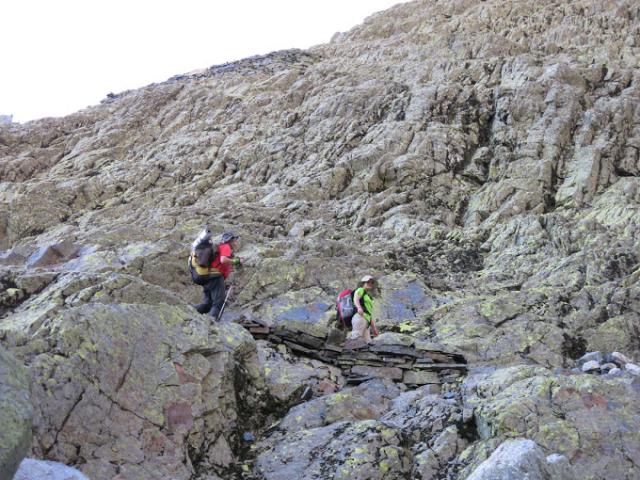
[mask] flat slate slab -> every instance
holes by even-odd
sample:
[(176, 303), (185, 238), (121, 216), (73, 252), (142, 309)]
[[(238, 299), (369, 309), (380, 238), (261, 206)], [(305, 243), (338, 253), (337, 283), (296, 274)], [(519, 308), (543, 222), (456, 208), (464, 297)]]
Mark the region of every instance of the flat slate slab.
[(415, 385), (440, 384), (441, 382), (440, 378), (437, 372), (431, 371), (413, 371), (409, 370), (404, 372), (403, 383), (408, 384)]
[[(345, 333), (332, 328), (326, 329), (326, 337), (320, 337), (314, 327), (300, 329), (298, 321), (285, 320), (272, 327), (254, 320), (243, 319), (240, 323), (258, 338), (264, 338), (275, 343), (283, 343), (294, 352), (341, 368), (349, 384), (360, 383), (373, 378), (385, 378), (414, 387), (425, 385), (437, 385), (458, 380), (460, 375), (468, 368), (462, 355), (443, 351), (441, 346), (422, 341), (417, 341), (409, 335), (388, 332), (380, 335), (370, 344), (360, 338), (344, 340)], [(438, 350), (428, 350), (431, 346)]]
[(403, 378), (403, 372), (401, 369), (394, 367), (375, 367), (363, 365), (356, 365), (351, 368), (351, 374), (358, 376), (370, 376), (378, 378), (387, 378), (393, 380), (401, 381)]

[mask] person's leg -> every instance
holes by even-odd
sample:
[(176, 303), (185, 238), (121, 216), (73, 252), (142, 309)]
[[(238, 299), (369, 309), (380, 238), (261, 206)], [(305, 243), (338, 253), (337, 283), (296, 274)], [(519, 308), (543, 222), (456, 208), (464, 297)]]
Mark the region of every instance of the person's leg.
[(220, 275), (214, 278), (212, 282), (211, 294), (211, 307), (209, 313), (212, 317), (217, 318), (224, 303), (226, 293), (225, 288), (224, 277)]
[(202, 314), (209, 312), (212, 306), (210, 290), (210, 283), (212, 282), (208, 282), (202, 285), (203, 291), (203, 301), (199, 304), (195, 306), (198, 312)]
[(364, 332), (368, 327), (368, 323), (360, 314), (355, 314), (352, 318), (352, 331), (350, 335), (350, 339), (364, 338)]

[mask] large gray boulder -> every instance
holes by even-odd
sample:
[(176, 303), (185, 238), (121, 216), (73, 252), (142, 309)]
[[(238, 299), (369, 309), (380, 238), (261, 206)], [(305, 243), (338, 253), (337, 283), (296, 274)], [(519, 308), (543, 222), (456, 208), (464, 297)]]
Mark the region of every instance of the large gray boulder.
[(27, 453), (31, 443), (31, 437), (32, 409), (29, 390), (29, 380), (26, 368), (17, 361), (1, 344), (0, 347), (0, 478), (11, 479), (22, 459)]
[(485, 462), (480, 465), (472, 474), (468, 476), (466, 480), (572, 480), (576, 478), (571, 471), (566, 458), (557, 455), (546, 457), (543, 450), (533, 441), (525, 439), (513, 439), (505, 442), (498, 447)]
[(21, 463), (18, 470), (12, 480), (91, 480), (76, 469), (57, 462), (47, 461), (25, 458)]

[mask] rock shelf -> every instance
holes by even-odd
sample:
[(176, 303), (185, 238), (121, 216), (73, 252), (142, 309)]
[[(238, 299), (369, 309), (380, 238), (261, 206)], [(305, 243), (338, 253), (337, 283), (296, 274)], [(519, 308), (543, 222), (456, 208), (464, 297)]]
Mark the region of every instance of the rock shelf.
[(407, 335), (391, 333), (384, 333), (377, 337), (371, 345), (362, 340), (344, 339), (344, 332), (332, 328), (326, 336), (296, 329), (289, 325), (268, 326), (255, 320), (242, 319), (239, 323), (244, 327), (257, 339), (264, 339), (277, 344), (283, 344), (299, 355), (314, 358), (341, 368), (348, 384), (357, 384), (373, 378), (384, 378), (403, 383), (409, 387), (417, 387), (425, 385), (440, 385), (454, 382), (466, 374), (467, 366), (465, 358), (460, 354), (443, 351), (438, 345), (418, 341)]

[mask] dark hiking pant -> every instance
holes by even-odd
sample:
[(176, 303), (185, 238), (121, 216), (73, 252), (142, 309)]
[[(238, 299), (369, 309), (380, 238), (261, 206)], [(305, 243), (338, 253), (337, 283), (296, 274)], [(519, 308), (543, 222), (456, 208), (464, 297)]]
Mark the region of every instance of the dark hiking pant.
[(221, 275), (210, 278), (207, 282), (202, 285), (203, 289), (203, 302), (195, 306), (199, 313), (208, 313), (216, 319), (224, 303), (225, 297), (225, 288), (224, 277)]

